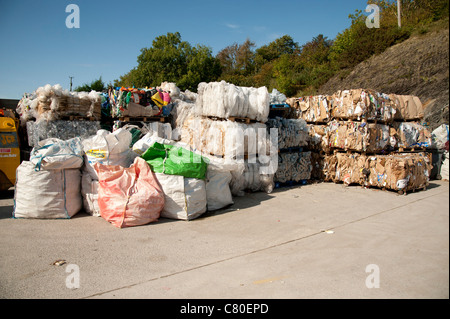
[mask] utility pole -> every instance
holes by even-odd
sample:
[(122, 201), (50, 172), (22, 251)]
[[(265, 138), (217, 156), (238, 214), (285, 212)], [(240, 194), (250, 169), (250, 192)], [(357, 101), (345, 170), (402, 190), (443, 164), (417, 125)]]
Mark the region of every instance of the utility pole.
[(398, 27), (401, 28), (401, 0), (397, 0), (398, 21)]
[(73, 76), (69, 76), (70, 80), (70, 91), (72, 91), (72, 80), (74, 77)]

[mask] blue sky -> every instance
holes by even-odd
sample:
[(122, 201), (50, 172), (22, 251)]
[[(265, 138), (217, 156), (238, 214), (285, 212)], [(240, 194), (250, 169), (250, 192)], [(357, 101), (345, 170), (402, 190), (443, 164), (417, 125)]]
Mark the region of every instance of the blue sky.
[[(211, 48), (214, 55), (227, 46), (235, 43), (243, 43), (248, 37), (259, 47), (287, 34), (302, 46), (320, 33), (333, 40), (338, 33), (349, 27), (351, 22), (348, 16), (357, 9), (364, 10), (367, 4), (367, 0), (350, 0), (342, 1), (320, 0), (313, 1), (299, 0), (256, 1), (244, 0), (239, 1), (193, 0), (150, 1), (138, 0), (126, 1), (68, 0), (18, 1), (0, 0), (0, 34), (2, 41), (0, 53), (0, 98), (20, 99), (25, 92), (31, 92), (46, 84), (60, 84), (65, 88), (69, 88), (69, 76), (73, 76), (73, 87), (87, 83), (101, 76), (105, 83), (112, 82), (137, 65), (136, 59), (142, 48), (151, 46), (155, 37), (172, 32), (180, 32), (182, 39), (192, 45), (201, 44)], [(77, 4), (80, 9), (80, 28), (68, 29), (65, 24), (68, 14), (65, 10), (68, 4)]]

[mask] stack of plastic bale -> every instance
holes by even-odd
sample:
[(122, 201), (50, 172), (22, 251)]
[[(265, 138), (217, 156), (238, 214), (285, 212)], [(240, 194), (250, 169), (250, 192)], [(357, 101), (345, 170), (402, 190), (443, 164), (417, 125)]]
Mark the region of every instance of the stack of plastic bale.
[(25, 127), (29, 146), (34, 147), (41, 141), (50, 138), (55, 138), (66, 140), (77, 136), (83, 138), (94, 133), (100, 128), (101, 108), (101, 104), (102, 98), (101, 93), (93, 91), (89, 92), (71, 92), (64, 90), (59, 84), (52, 86), (48, 84), (39, 88), (31, 94), (25, 94), (18, 104), (17, 111), (20, 116), (22, 127)]
[(198, 87), (198, 93), (195, 97), (195, 103), (175, 101), (177, 111), (176, 130), (181, 142), (187, 144), (193, 151), (202, 153), (206, 156), (215, 156), (232, 163), (231, 167), (243, 167), (245, 171), (231, 170), (232, 179), (230, 185), (233, 195), (242, 196), (246, 190), (271, 192), (273, 188), (274, 163), (267, 154), (273, 154), (273, 148), (265, 124), (268, 118), (269, 110), (269, 94), (266, 88), (239, 87), (222, 81), (223, 82), (200, 83)]
[(96, 91), (86, 92), (72, 92), (62, 89), (61, 85), (57, 84), (53, 86), (49, 84), (39, 88), (31, 94), (26, 94), (18, 104), (17, 111), (23, 122), (33, 119), (37, 121), (44, 120), (50, 121), (72, 116), (76, 117), (91, 118), (96, 120), (100, 120), (101, 114), (101, 93)]
[(80, 191), (81, 175), (80, 169), (83, 164), (82, 147), (80, 138), (75, 138), (66, 141), (55, 139), (49, 139), (42, 141), (32, 150), (31, 154), (30, 161), (23, 161), (17, 169), (17, 178), (15, 188), (14, 205), (13, 218), (19, 218), (60, 219), (69, 219), (79, 212), (82, 208), (82, 200)]
[(312, 168), (310, 151), (305, 151), (303, 148), (308, 146), (309, 135), (308, 131), (308, 127), (306, 123), (303, 119), (288, 119), (277, 117), (268, 120), (266, 124), (268, 131), (271, 129), (276, 129), (278, 134), (278, 147), (279, 151), (278, 158), (278, 168), (274, 178), (274, 183), (282, 183), (277, 185), (279, 185), (290, 182), (297, 182), (309, 180), (311, 177)]
[(198, 85), (198, 96), (196, 100), (195, 112), (197, 116), (215, 117), (220, 119), (239, 118), (254, 120), (263, 123), (267, 121), (269, 113), (269, 94), (266, 87), (255, 88), (251, 87), (242, 87), (231, 84), (224, 81), (219, 82), (213, 82), (207, 83), (203, 82)]

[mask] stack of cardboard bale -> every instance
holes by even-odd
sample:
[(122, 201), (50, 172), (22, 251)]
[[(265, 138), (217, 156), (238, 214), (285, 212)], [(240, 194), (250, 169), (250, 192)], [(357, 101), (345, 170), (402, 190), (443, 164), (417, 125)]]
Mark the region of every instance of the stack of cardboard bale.
[(305, 118), (308, 122), (310, 137), (310, 147), (316, 151), (313, 163), (313, 177), (337, 183), (354, 184), (383, 188), (402, 192), (425, 188), (428, 184), (431, 167), (431, 161), (428, 153), (420, 152), (432, 147), (431, 135), (427, 128), (419, 123), (423, 118), (423, 106), (418, 98), (413, 96), (389, 95), (364, 89), (338, 91), (331, 96), (321, 96), (287, 99), (292, 108), (290, 116)]

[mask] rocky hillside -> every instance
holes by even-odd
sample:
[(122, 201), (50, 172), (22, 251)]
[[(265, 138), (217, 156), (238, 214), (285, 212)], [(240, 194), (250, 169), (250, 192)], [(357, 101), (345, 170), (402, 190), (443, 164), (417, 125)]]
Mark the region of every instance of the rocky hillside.
[(449, 31), (447, 23), (445, 28), (414, 36), (403, 42), (389, 48), (381, 54), (374, 56), (354, 67), (351, 71), (347, 71), (345, 76), (341, 75), (335, 76), (319, 89), (321, 94), (331, 94), (336, 91), (343, 89), (362, 88), (373, 89), (379, 92), (412, 95), (420, 97), (425, 106), (425, 121), (429, 123), (430, 128), (433, 129), (444, 123), (449, 124)]

